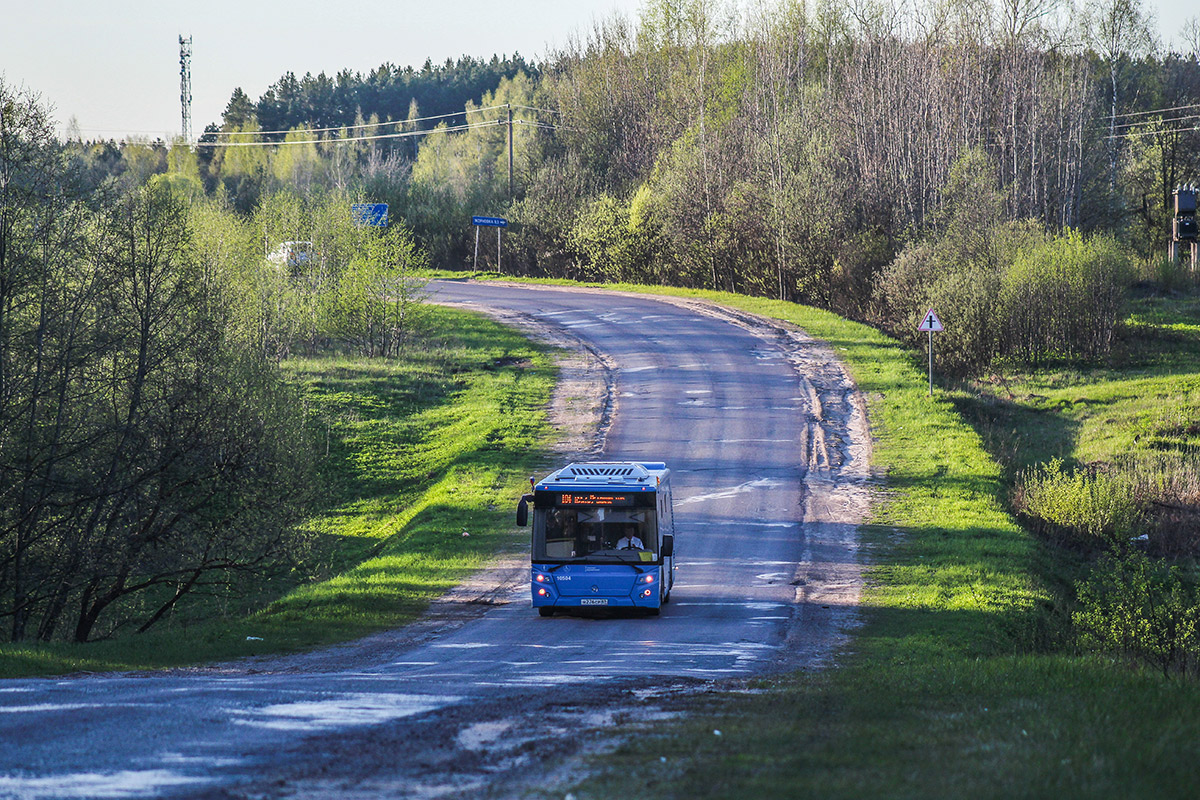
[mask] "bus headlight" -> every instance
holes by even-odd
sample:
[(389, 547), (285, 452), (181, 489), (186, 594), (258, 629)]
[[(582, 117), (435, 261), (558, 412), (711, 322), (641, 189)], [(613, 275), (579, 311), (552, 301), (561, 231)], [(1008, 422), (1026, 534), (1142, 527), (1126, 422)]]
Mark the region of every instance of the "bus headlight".
[(548, 594), (547, 590), (543, 587), (539, 587), (537, 591), (538, 595), (545, 598)]
[(642, 593), (642, 597), (647, 598), (651, 597), (652, 591), (649, 589), (645, 589)]
[(549, 579), (544, 575), (539, 573), (534, 575), (534, 579), (536, 582), (541, 583), (545, 582)]
[(648, 574), (643, 577), (644, 582), (648, 584), (653, 583), (655, 579), (653, 574)]

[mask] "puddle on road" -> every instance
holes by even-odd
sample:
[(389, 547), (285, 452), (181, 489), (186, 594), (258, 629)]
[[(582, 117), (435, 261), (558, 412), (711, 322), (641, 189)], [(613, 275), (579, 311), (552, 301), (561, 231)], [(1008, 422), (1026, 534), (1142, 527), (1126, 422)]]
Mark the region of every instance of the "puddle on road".
[(88, 708), (104, 708), (109, 704), (90, 703), (54, 704), (44, 703), (28, 705), (0, 707), (0, 713), (15, 713), (61, 711), (70, 711)]
[(476, 723), (471, 725), (461, 731), (456, 738), (459, 747), (472, 750), (480, 750), (489, 748), (502, 739), (515, 725), (515, 720), (504, 720)]
[(432, 647), (450, 649), (473, 649), (498, 647), (498, 645), (493, 643), (473, 642), (465, 643), (441, 643), (433, 644)]
[(180, 766), (198, 766), (202, 768), (222, 768), (236, 766), (243, 763), (243, 759), (231, 757), (191, 756), (176, 752), (165, 752), (158, 755), (155, 760), (164, 764)]
[(323, 700), (276, 704), (256, 709), (229, 709), (228, 712), (235, 723), (274, 730), (291, 731), (317, 731), (377, 724), (434, 710), (461, 701), (462, 697), (425, 695), (359, 693)]
[(33, 800), (45, 798), (80, 797), (95, 798), (130, 798), (153, 797), (160, 795), (165, 788), (213, 782), (211, 778), (187, 775), (167, 770), (126, 770), (112, 773), (79, 773), (46, 777), (0, 776), (0, 797)]

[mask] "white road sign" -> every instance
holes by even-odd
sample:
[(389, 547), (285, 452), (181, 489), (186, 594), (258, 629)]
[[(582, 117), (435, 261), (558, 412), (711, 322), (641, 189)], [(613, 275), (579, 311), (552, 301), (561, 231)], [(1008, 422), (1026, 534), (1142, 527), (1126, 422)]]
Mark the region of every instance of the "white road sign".
[(935, 312), (930, 308), (924, 317), (918, 329), (921, 331), (936, 332), (944, 331), (944, 326)]

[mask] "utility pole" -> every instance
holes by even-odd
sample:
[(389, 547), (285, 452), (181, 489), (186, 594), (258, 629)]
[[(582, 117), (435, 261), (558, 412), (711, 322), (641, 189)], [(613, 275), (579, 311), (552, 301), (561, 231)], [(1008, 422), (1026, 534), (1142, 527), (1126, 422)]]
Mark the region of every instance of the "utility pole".
[(192, 36), (185, 38), (180, 35), (178, 40), (180, 47), (180, 94), (182, 117), (182, 136), (186, 144), (190, 147), (192, 143), (191, 103), (192, 99), (191, 78)]
[(510, 206), (514, 198), (513, 183), (513, 121), (511, 104), (507, 104), (508, 130), (508, 182)]

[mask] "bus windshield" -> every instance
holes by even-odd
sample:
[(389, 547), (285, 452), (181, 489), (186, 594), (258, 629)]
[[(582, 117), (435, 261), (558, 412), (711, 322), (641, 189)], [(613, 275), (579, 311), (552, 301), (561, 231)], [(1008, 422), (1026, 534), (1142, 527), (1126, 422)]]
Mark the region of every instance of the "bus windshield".
[(654, 560), (658, 550), (656, 513), (653, 507), (630, 508), (590, 507), (575, 506), (535, 509), (533, 520), (533, 555), (535, 560), (566, 561), (635, 561)]

